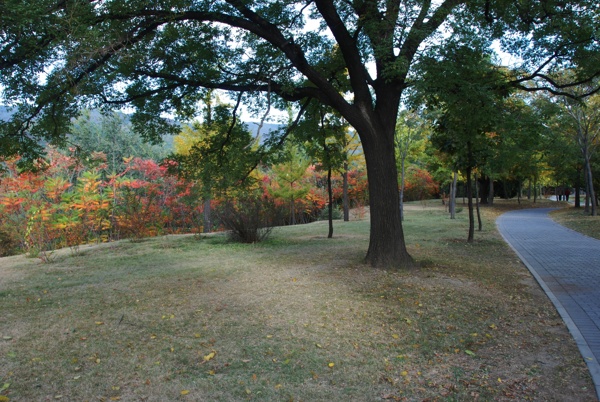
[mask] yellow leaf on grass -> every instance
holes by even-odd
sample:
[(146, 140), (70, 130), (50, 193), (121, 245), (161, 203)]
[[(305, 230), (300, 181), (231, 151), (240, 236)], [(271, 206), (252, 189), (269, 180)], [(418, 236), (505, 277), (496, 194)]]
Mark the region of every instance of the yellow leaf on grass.
[(211, 360), (212, 359), (216, 356), (216, 352), (214, 351), (213, 351), (207, 355), (203, 357), (203, 360), (206, 362)]
[(331, 368), (332, 368), (336, 365), (332, 362), (331, 362), (327, 365)]
[(402, 371), (401, 374), (403, 376), (407, 376), (408, 374), (408, 372), (406, 371)]
[(95, 324), (98, 325), (102, 325), (105, 323), (101, 321), (96, 321)]
[(187, 395), (191, 392), (188, 390), (183, 390), (179, 393), (182, 395)]
[(399, 339), (399, 335), (397, 334), (392, 334), (392, 337), (395, 339)]

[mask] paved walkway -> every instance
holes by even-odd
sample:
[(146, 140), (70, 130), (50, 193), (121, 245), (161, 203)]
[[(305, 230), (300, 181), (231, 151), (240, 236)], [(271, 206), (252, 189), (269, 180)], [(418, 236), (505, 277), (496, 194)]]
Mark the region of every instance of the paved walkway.
[(556, 223), (546, 214), (553, 209), (530, 209), (509, 212), (500, 216), (496, 223), (501, 234), (528, 268), (556, 307), (576, 342), (593, 378), (597, 394), (600, 400), (600, 241), (580, 234)]

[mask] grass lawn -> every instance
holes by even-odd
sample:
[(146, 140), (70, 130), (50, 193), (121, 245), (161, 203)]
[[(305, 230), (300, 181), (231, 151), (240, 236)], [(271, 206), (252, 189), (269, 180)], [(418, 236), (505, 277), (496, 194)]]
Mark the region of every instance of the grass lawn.
[(565, 226), (591, 237), (598, 239), (600, 239), (600, 216), (591, 216), (585, 213), (584, 208), (578, 208), (570, 207), (551, 212), (551, 217), (557, 222)]
[(409, 272), (375, 270), (361, 263), (368, 245), (369, 221), (335, 222), (334, 239), (327, 239), (327, 222), (275, 229), (269, 241), (256, 245), (230, 244), (222, 234), (199, 239), (192, 236), (173, 236), (82, 247), (78, 256), (65, 249), (54, 254), (54, 262), (47, 264), (22, 256), (0, 258), (0, 401), (238, 401), (243, 400), (288, 401), (422, 401), (496, 400), (595, 401), (594, 386), (574, 342), (549, 300), (495, 230), (494, 219), (506, 204), (483, 209), (484, 231), (475, 233), (476, 243), (467, 244), (466, 208), (451, 221), (438, 203), (407, 205), (405, 231), (409, 250), (421, 266)]

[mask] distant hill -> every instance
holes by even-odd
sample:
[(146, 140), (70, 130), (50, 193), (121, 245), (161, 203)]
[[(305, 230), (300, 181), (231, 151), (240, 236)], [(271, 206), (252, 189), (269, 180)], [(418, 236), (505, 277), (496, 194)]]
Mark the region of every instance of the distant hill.
[[(279, 124), (268, 123), (264, 123), (261, 130), (261, 140), (265, 139), (270, 131), (276, 131), (283, 127)], [(0, 105), (0, 120), (7, 121), (9, 120), (12, 113), (6, 106)], [(168, 151), (172, 150), (173, 144), (173, 136), (169, 135), (165, 135), (163, 138), (163, 147)], [(250, 121), (251, 122), (244, 122), (252, 133), (253, 136), (256, 136), (259, 125), (259, 123)], [(90, 115), (92, 121), (100, 121), (101, 115), (99, 111), (93, 110)], [(126, 117), (129, 116), (126, 114), (122, 114)]]

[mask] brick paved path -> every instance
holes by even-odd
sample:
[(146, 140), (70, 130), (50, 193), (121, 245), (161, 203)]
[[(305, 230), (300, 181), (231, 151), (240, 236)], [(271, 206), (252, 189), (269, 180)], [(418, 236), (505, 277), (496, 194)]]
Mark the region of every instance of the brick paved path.
[(574, 338), (593, 378), (597, 394), (600, 400), (600, 241), (580, 234), (556, 223), (546, 214), (553, 209), (529, 209), (509, 212), (500, 216), (496, 223), (501, 234), (528, 268), (556, 307)]

